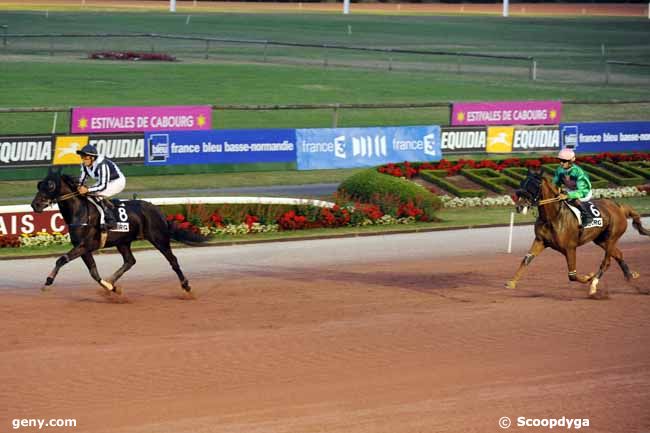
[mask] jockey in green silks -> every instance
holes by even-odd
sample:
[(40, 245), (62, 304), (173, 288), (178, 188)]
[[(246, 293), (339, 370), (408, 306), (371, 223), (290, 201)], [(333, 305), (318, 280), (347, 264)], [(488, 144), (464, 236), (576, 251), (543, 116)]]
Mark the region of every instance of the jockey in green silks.
[(564, 200), (568, 200), (580, 210), (583, 228), (592, 222), (591, 213), (587, 210), (585, 202), (588, 202), (592, 197), (592, 187), (587, 173), (575, 163), (575, 154), (573, 150), (569, 149), (562, 149), (558, 155), (560, 161), (560, 165), (555, 172), (553, 182), (556, 186), (560, 187), (564, 186), (567, 192), (560, 194), (560, 198)]

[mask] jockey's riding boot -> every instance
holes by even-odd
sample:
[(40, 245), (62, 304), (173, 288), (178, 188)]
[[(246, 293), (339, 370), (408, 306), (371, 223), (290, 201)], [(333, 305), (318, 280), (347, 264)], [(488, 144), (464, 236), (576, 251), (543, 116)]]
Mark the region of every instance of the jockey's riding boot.
[(590, 212), (587, 208), (587, 207), (586, 203), (584, 203), (578, 200), (574, 200), (581, 213), (582, 225), (582, 227), (586, 227), (592, 223), (593, 219)]
[(114, 229), (117, 227), (117, 222), (115, 218), (113, 210), (114, 206), (109, 202), (107, 198), (102, 197), (99, 202), (100, 206), (101, 206), (104, 212), (104, 216), (105, 222), (104, 226), (100, 229), (103, 231)]

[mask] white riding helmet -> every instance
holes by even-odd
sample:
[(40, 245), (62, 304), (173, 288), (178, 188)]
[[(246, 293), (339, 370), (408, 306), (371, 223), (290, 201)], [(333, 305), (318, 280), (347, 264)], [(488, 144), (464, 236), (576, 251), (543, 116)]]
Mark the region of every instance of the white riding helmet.
[(572, 149), (564, 148), (558, 153), (558, 157), (560, 160), (575, 161), (576, 156), (575, 155), (574, 151)]

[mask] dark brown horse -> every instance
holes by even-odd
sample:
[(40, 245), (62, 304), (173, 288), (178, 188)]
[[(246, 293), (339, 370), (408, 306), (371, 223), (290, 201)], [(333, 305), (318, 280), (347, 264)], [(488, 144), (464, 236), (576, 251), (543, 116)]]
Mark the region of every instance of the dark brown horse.
[[(537, 206), (539, 214), (535, 224), (535, 240), (512, 279), (506, 283), (506, 287), (514, 289), (530, 262), (547, 247), (557, 250), (565, 256), (567, 264), (569, 281), (578, 281), (584, 284), (590, 283), (589, 297), (598, 298), (607, 295), (598, 291), (598, 283), (609, 266), (612, 256), (616, 259), (627, 281), (640, 277), (637, 272), (631, 272), (623, 259), (623, 255), (616, 244), (627, 228), (627, 218), (632, 218), (634, 226), (640, 234), (650, 236), (650, 231), (642, 227), (640, 216), (631, 206), (618, 204), (610, 200), (596, 200), (596, 205), (602, 216), (603, 226), (581, 229), (575, 216), (564, 201), (554, 200), (559, 194), (558, 189), (539, 170), (531, 169), (521, 185), (521, 189), (517, 190), (517, 212), (525, 211), (529, 206)], [(597, 272), (586, 275), (578, 275), (576, 269), (576, 248), (592, 241), (605, 250), (605, 255)]]
[[(116, 210), (124, 224), (122, 232), (110, 231), (103, 240), (99, 228), (99, 211), (86, 198), (78, 195), (77, 190), (78, 184), (76, 179), (66, 175), (57, 170), (50, 169), (46, 178), (38, 183), (38, 191), (31, 204), (34, 211), (41, 212), (52, 203), (56, 202), (69, 230), (70, 237), (73, 248), (57, 260), (54, 268), (46, 279), (44, 290), (52, 284), (61, 267), (76, 258), (81, 257), (93, 278), (108, 292), (121, 294), (121, 290), (115, 285), (118, 279), (136, 263), (131, 250), (131, 243), (137, 239), (146, 239), (164, 255), (177, 275), (186, 294), (191, 294), (191, 288), (171, 250), (170, 238), (189, 244), (204, 242), (207, 238), (186, 230), (182, 230), (174, 223), (168, 222), (159, 208), (148, 202), (140, 200), (130, 200), (122, 203)], [(105, 280), (99, 276), (92, 252), (107, 247), (116, 247), (123, 257), (124, 264)]]

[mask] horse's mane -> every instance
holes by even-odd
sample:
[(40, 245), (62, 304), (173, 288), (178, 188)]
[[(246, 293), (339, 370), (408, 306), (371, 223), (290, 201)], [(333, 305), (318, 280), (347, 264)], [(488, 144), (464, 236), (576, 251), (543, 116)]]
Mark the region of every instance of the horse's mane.
[(76, 190), (76, 189), (79, 184), (79, 178), (77, 177), (62, 173), (60, 176), (62, 181), (66, 183), (71, 189)]

